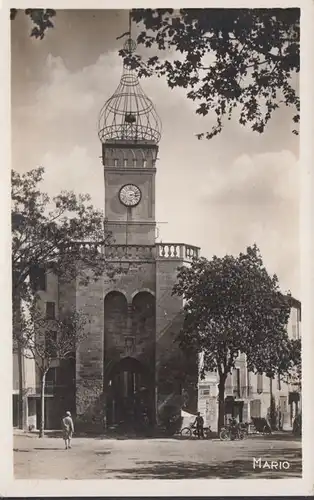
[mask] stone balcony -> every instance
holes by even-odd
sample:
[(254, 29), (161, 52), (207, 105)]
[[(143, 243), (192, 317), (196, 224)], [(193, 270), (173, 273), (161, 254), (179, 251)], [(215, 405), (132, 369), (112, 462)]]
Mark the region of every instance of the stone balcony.
[(181, 243), (156, 243), (157, 252), (157, 256), (156, 254), (157, 259), (161, 259), (182, 260), (186, 262), (192, 262), (194, 259), (199, 257), (200, 248), (193, 246)]
[(194, 246), (177, 243), (159, 243), (155, 245), (110, 245), (104, 250), (110, 260), (142, 260), (146, 261), (163, 260), (172, 260), (186, 262), (192, 262), (194, 258), (199, 258), (199, 248)]
[(157, 260), (170, 260), (182, 262), (191, 263), (194, 259), (199, 257), (200, 248), (182, 243), (157, 243), (154, 245), (122, 245), (114, 244), (106, 246), (96, 244), (96, 243), (81, 242), (77, 244), (81, 250), (90, 248), (91, 246), (96, 247), (99, 252), (104, 253), (107, 258), (112, 262), (129, 261), (142, 261), (151, 262)]

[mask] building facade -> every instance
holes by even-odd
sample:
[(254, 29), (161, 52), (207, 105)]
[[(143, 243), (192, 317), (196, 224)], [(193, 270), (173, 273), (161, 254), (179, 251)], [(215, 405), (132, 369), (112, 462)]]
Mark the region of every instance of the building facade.
[[(79, 279), (65, 283), (51, 275), (40, 295), (47, 307), (53, 307), (56, 314), (64, 308), (71, 306), (87, 316), (88, 337), (78, 348), (75, 364), (62, 372), (62, 366), (56, 366), (52, 395), (53, 401), (51, 410), (47, 399), (47, 426), (58, 426), (65, 409), (72, 411), (76, 418), (76, 427), (99, 429), (124, 422), (131, 426), (140, 421), (144, 412), (152, 425), (158, 425), (165, 416), (181, 411), (183, 391), (189, 392), (184, 380), (185, 367), (190, 364), (197, 388), (197, 364), (182, 358), (174, 341), (182, 325), (182, 299), (172, 295), (179, 265), (187, 265), (200, 254), (198, 247), (181, 243), (156, 243), (155, 190), (156, 164), (161, 133), (161, 124), (152, 102), (144, 93), (134, 72), (124, 65), (120, 83), (116, 91), (101, 110), (99, 122), (99, 137), (101, 141), (105, 192), (105, 215), (112, 238), (110, 245), (99, 245), (99, 252), (104, 252), (111, 269), (98, 280), (91, 279), (88, 284), (82, 284)], [(133, 41), (128, 41), (127, 49), (133, 51)], [(36, 391), (35, 377), (29, 391)], [(196, 396), (188, 399), (196, 407)]]
[[(235, 367), (232, 372), (227, 378), (225, 388), (225, 418), (226, 424), (232, 415), (240, 422), (250, 422), (253, 417), (268, 417), (272, 403), (275, 410), (277, 428), (285, 430), (292, 429), (293, 421), (297, 413), (301, 412), (301, 397), (300, 382), (283, 382), (280, 378), (270, 379), (264, 374), (255, 374), (248, 371), (245, 354), (241, 354), (236, 361)], [(218, 413), (218, 381), (216, 373), (207, 373), (204, 380), (199, 380), (198, 395), (198, 408), (205, 420), (205, 424), (211, 426), (212, 430), (217, 431)], [(301, 302), (291, 297), (291, 310), (287, 328), (288, 338), (301, 339)]]
[[(25, 351), (19, 356), (17, 346), (14, 342), (13, 349), (13, 426), (18, 428), (19, 424), (21, 408), (19, 403), (20, 391), (20, 379), (19, 372), (22, 371), (23, 415), (23, 428), (31, 430), (39, 428), (41, 417), (41, 404), (40, 400), (41, 388), (41, 382), (40, 375), (35, 360)], [(56, 359), (52, 361), (51, 367), (46, 376), (45, 393), (45, 429), (54, 429), (60, 427), (60, 414), (64, 413), (64, 408), (68, 408), (71, 411), (75, 410), (75, 365), (73, 360), (58, 360)], [(37, 269), (37, 289), (39, 300), (39, 305), (43, 315), (47, 320), (53, 319), (59, 315), (60, 296), (59, 281), (57, 277), (51, 273), (47, 272), (43, 269)]]

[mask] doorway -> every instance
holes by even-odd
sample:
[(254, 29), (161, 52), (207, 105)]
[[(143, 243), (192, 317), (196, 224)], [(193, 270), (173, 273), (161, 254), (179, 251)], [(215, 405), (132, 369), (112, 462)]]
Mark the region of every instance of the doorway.
[(129, 357), (123, 359), (114, 366), (106, 383), (107, 389), (107, 400), (106, 415), (107, 425), (120, 425), (126, 428), (131, 429), (141, 426), (145, 418), (151, 424), (153, 419), (153, 389), (148, 371), (144, 365), (134, 358)]

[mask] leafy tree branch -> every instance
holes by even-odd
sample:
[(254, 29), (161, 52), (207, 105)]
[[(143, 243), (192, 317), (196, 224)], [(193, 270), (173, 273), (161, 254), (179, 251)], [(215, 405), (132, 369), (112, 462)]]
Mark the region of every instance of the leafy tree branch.
[[(249, 125), (253, 131), (262, 133), (273, 114), (281, 103), (294, 109), (293, 124), (299, 123), (300, 101), (291, 79), (298, 73), (300, 68), (299, 53), (300, 31), (299, 23), (300, 9), (281, 9), (132, 9), (132, 17), (141, 29), (136, 41), (155, 53), (164, 52), (161, 57), (154, 55), (145, 59), (136, 54), (131, 56), (122, 50), (121, 54), (131, 66), (137, 70), (140, 76), (148, 77), (156, 74), (160, 77), (165, 77), (169, 88), (180, 87), (186, 89), (187, 98), (195, 102), (196, 113), (202, 116), (210, 114), (216, 117), (216, 123), (209, 132), (199, 133), (197, 137), (210, 139), (222, 131), (223, 125), (235, 113), (241, 125)], [(298, 135), (298, 129), (294, 126), (293, 133)]]

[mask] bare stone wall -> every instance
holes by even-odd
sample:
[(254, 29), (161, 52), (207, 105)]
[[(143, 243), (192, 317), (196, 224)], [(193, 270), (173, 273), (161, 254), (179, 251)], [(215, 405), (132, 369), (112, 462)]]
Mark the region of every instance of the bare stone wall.
[(77, 417), (80, 421), (80, 423), (95, 427), (101, 427), (103, 418), (102, 411), (103, 369), (103, 344), (104, 318), (103, 303), (104, 287), (102, 278), (95, 281), (91, 279), (87, 286), (83, 286), (77, 282), (76, 299), (77, 310), (81, 310), (88, 317), (88, 321), (85, 327), (88, 333), (87, 337), (80, 345), (77, 351), (76, 362), (76, 407)]
[(183, 263), (178, 260), (158, 260), (156, 264), (156, 366), (156, 380), (157, 390), (156, 392), (157, 420), (160, 420), (167, 407), (175, 407), (179, 409), (181, 402), (181, 396), (178, 388), (172, 381), (172, 387), (169, 386), (169, 379), (172, 380), (172, 374), (178, 361), (177, 356), (177, 347), (174, 341), (180, 330), (183, 318), (181, 311), (183, 306), (182, 298), (172, 295), (172, 291), (177, 278), (177, 268)]

